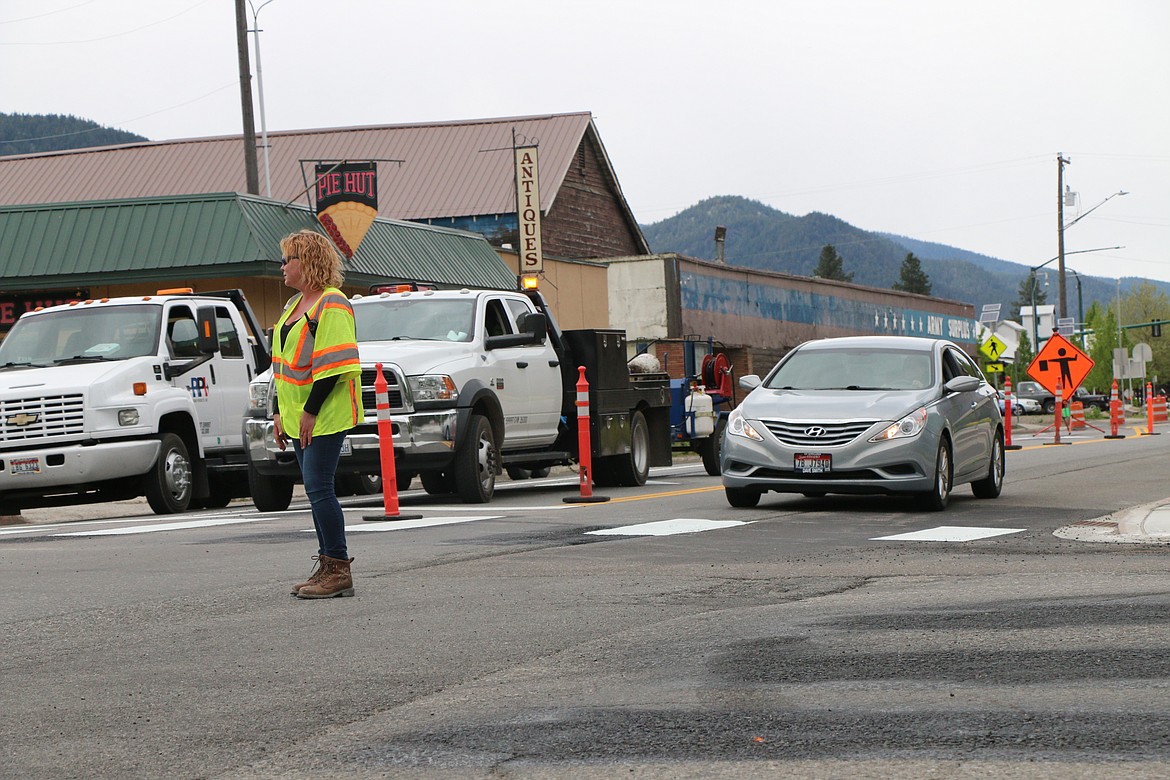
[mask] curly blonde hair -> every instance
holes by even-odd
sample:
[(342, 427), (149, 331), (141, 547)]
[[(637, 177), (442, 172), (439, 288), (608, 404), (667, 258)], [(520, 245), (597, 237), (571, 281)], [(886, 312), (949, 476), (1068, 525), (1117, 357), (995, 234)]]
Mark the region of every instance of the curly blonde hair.
[(301, 265), (301, 274), (306, 284), (313, 289), (324, 289), (328, 287), (340, 287), (344, 280), (344, 274), (341, 257), (330, 240), (322, 234), (308, 229), (304, 229), (288, 235), (280, 241), (280, 248), (283, 256), (299, 258)]

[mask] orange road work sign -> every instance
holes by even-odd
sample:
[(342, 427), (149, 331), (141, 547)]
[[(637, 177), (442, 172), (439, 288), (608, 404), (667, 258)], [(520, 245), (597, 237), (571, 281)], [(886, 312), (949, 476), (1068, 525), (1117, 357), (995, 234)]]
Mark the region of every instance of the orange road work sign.
[(1055, 394), (1058, 381), (1062, 388), (1062, 397), (1066, 402), (1095, 365), (1093, 360), (1072, 343), (1058, 333), (1054, 333), (1028, 367), (1027, 373), (1051, 393)]

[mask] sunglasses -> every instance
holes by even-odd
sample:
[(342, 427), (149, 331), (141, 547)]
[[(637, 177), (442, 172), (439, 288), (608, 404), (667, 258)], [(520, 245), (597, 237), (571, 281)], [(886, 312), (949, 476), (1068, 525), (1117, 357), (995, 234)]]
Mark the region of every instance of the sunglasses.
[(290, 257), (282, 257), (280, 261), (281, 267), (283, 267), (293, 260), (297, 260), (300, 258), (296, 256), (292, 256)]

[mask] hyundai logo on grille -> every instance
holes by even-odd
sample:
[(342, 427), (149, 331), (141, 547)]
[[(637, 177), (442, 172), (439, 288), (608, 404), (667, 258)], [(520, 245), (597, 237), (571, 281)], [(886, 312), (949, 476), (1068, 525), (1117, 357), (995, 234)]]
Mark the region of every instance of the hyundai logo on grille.
[(804, 435), (805, 435), (811, 438), (820, 437), (826, 435), (827, 431), (824, 427), (818, 426), (812, 426), (804, 429)]
[(8, 416), (5, 421), (8, 425), (21, 427), (38, 422), (40, 418), (39, 414), (22, 412)]

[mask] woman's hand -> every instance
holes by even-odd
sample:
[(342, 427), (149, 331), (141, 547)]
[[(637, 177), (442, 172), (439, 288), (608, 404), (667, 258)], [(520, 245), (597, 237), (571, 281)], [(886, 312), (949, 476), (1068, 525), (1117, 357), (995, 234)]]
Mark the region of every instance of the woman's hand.
[(285, 451), (288, 438), (284, 431), (279, 413), (273, 415), (273, 432), (274, 438), (280, 450)]
[(313, 429), (315, 425), (316, 415), (305, 412), (301, 416), (299, 437), (301, 448), (307, 448), (311, 442)]

